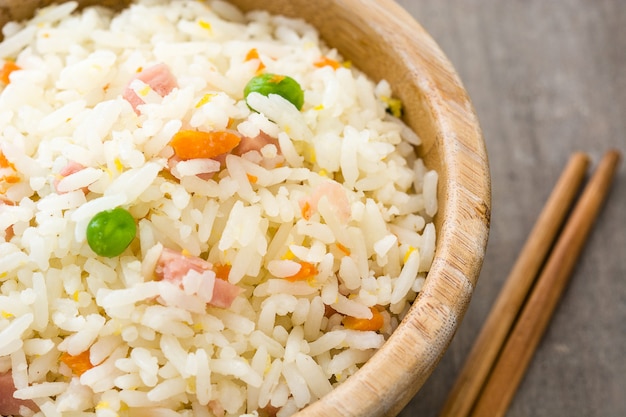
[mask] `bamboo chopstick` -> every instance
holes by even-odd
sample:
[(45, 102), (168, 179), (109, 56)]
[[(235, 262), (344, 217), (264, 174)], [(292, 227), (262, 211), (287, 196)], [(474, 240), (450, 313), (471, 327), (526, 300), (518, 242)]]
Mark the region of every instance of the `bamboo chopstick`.
[[(582, 153), (573, 155), (544, 208), (502, 290), (439, 416), (478, 417), (494, 417), (503, 416), (521, 380), (572, 271), (577, 257), (580, 251), (610, 187), (610, 183), (620, 159), (619, 151), (613, 150), (606, 153), (596, 172), (589, 182), (563, 230), (526, 303), (522, 306), (537, 273), (542, 265), (582, 180), (588, 160)], [(549, 224), (551, 218), (557, 224)], [(521, 307), (523, 312), (517, 317)], [(547, 225), (548, 229), (541, 229)]]
[(610, 189), (611, 182), (620, 159), (620, 154), (616, 149), (606, 153), (594, 174), (586, 186), (546, 263), (528, 300), (491, 373), (471, 415), (475, 417), (499, 417), (504, 416), (538, 344), (548, 324), (562, 292), (566, 285), (591, 228)]
[(569, 161), (554, 188), (527, 239), (518, 258), (509, 274), (463, 367), (440, 413), (440, 417), (464, 417), (468, 416), (480, 392), (496, 358), (510, 330), (537, 275), (574, 200), (585, 177), (589, 159), (584, 153), (578, 152), (570, 157)]

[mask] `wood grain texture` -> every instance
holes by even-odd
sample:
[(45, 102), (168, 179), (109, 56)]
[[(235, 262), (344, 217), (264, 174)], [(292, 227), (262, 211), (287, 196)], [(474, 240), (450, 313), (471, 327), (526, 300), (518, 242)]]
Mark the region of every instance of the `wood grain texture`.
[(441, 417), (462, 417), (469, 416), (473, 406), (477, 401), (504, 345), (527, 299), (563, 225), (579, 193), (587, 172), (589, 157), (581, 152), (576, 152), (570, 159), (562, 174), (559, 178), (508, 275), (472, 347), (439, 415)]
[[(503, 2), (496, 0), (449, 0), (442, 2), (419, 0), (398, 0), (426, 28), (454, 64), (476, 108), (487, 146), (492, 176), (493, 205), (492, 224), (485, 262), (467, 314), (446, 354), (430, 378), (399, 416), (437, 416), (487, 315), (554, 184), (572, 152), (583, 150), (591, 155), (593, 169), (607, 148), (626, 149), (626, 4), (619, 0), (545, 2), (540, 0)], [(626, 167), (622, 164), (607, 202), (578, 261), (574, 274), (508, 412), (507, 417), (597, 417), (626, 415), (626, 323)]]
[(571, 273), (581, 252), (584, 248), (586, 240), (611, 188), (613, 177), (621, 158), (620, 153), (614, 149), (605, 154), (577, 201), (540, 274), (520, 313), (515, 325), (505, 343), (470, 416), (477, 417), (485, 416), (504, 417), (538, 345), (548, 325), (559, 300), (571, 277)]
[[(481, 267), (487, 240), (491, 205), (489, 170), (485, 146), (473, 107), (453, 68), (437, 45), (416, 21), (392, 0), (344, 0), (340, 1), (280, 0), (257, 1), (238, 0), (233, 2), (245, 8), (263, 8), (288, 15), (304, 17), (318, 28), (327, 41), (374, 79), (386, 78), (404, 104), (406, 121), (424, 140), (419, 150), (428, 166), (438, 171), (440, 203), (437, 218), (437, 253), (424, 287), (402, 324), (389, 340), (360, 371), (322, 399), (297, 414), (302, 417), (323, 416), (357, 417), (396, 415), (427, 379), (441, 358), (466, 310)], [(0, 0), (0, 8), (5, 15), (23, 17), (33, 5), (46, 4), (49, 0)]]

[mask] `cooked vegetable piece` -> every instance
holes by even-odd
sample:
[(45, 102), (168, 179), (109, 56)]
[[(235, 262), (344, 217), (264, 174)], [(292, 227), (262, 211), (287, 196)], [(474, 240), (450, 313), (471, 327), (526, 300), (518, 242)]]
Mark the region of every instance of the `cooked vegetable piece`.
[(240, 144), (241, 138), (238, 134), (233, 132), (224, 130), (207, 132), (203, 131), (187, 130), (181, 130), (175, 134), (170, 143), (177, 157), (183, 160), (199, 158), (213, 158), (231, 151)]
[(208, 302), (209, 305), (222, 308), (229, 308), (237, 296), (242, 292), (241, 288), (227, 281), (228, 277), (224, 277), (224, 273), (229, 273), (230, 269), (230, 265), (225, 265), (216, 269), (214, 265), (203, 259), (195, 256), (192, 256), (166, 248), (164, 248), (158, 260), (155, 270), (155, 274), (158, 280), (164, 280), (178, 285), (182, 285), (184, 276), (191, 270), (201, 273), (205, 271), (213, 270), (216, 274), (216, 278), (214, 282), (212, 297)]
[(124, 208), (119, 207), (114, 209), (103, 211), (95, 215), (88, 224), (86, 234), (88, 243), (91, 249), (98, 255), (108, 257), (114, 257), (120, 255), (130, 244), (136, 235), (136, 225), (135, 220), (131, 214)]
[(15, 71), (22, 69), (14, 62), (9, 60), (8, 59), (0, 69), (0, 83), (7, 85), (10, 83), (10, 74)]
[(140, 113), (137, 107), (145, 102), (130, 86), (135, 79), (139, 79), (150, 87), (154, 91), (158, 94), (163, 97), (167, 96), (172, 90), (178, 86), (177, 81), (167, 65), (163, 63), (160, 63), (148, 68), (142, 69), (130, 80), (123, 92), (123, 98), (127, 100), (132, 106), (136, 113)]
[(338, 249), (346, 256), (350, 256), (351, 254), (351, 253), (350, 249), (338, 242), (335, 243), (335, 244)]
[(373, 316), (369, 319), (357, 318), (349, 316), (344, 317), (342, 321), (344, 325), (347, 329), (355, 330), (368, 331), (377, 331), (381, 329), (384, 323), (384, 319), (381, 313), (374, 307), (369, 308), (371, 309)]
[(248, 82), (244, 89), (244, 97), (247, 98), (250, 93), (255, 92), (259, 93), (265, 96), (272, 94), (276, 94), (281, 96), (293, 104), (300, 111), (304, 103), (304, 92), (298, 82), (289, 76), (270, 73), (266, 73), (254, 77)]
[(65, 363), (72, 371), (75, 375), (80, 376), (85, 372), (94, 367), (90, 360), (90, 354), (89, 350), (83, 352), (78, 355), (73, 356), (66, 352), (63, 352), (60, 357), (61, 362)]
[(309, 220), (311, 217), (313, 213), (313, 209), (309, 201), (305, 200), (301, 200), (303, 201), (300, 201), (301, 214), (302, 216), (305, 220)]
[(333, 69), (337, 69), (342, 66), (339, 62), (333, 59), (326, 56), (321, 56), (318, 60), (314, 62), (314, 66), (320, 68), (327, 66), (329, 66), (333, 68)]
[(0, 149), (0, 196), (7, 191), (11, 184), (19, 183), (20, 178), (17, 174), (15, 167), (5, 156)]
[(13, 164), (9, 161), (8, 160), (1, 150), (0, 151), (0, 168), (10, 168), (14, 169), (14, 168)]
[(293, 282), (298, 281), (302, 281), (312, 279), (319, 273), (315, 265), (304, 261), (300, 261), (301, 268), (297, 273), (293, 275), (285, 278), (289, 281)]
[(213, 269), (216, 275), (216, 278), (223, 280), (228, 281), (228, 277), (232, 268), (233, 267), (229, 264), (219, 264), (219, 263), (213, 265)]
[(256, 48), (251, 48), (253, 49), (250, 49), (245, 58), (245, 61), (255, 60), (255, 59), (259, 61), (256, 72), (258, 74), (262, 72), (265, 68), (265, 66), (261, 60), (260, 61), (260, 57)]
[(299, 200), (299, 204), (303, 218), (308, 221), (314, 213), (318, 211), (318, 203), (325, 196), (340, 220), (344, 223), (348, 222), (351, 216), (351, 206), (346, 191), (342, 185), (335, 181), (326, 181), (315, 187), (311, 194)]
[(380, 99), (387, 105), (386, 111), (394, 116), (399, 118), (402, 117), (403, 111), (403, 107), (400, 99), (384, 96)]

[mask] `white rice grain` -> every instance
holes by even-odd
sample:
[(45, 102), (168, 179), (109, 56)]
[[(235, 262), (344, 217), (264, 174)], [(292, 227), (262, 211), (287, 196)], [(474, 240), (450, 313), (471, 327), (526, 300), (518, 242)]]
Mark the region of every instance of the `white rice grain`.
[[(161, 163), (155, 162), (152, 163), (148, 162), (143, 167), (135, 169), (130, 169), (126, 171), (110, 184), (105, 193), (105, 197), (110, 196), (123, 195), (124, 197), (120, 205), (132, 203), (143, 193), (154, 180), (163, 167)], [(132, 187), (128, 186), (132, 183)]]
[(311, 401), (311, 394), (305, 378), (300, 372), (294, 363), (285, 363), (282, 370), (282, 375), (283, 375), (296, 404), (297, 407), (303, 407)]
[(431, 216), (431, 217), (435, 215), (438, 209), (437, 196), (436, 198), (437, 193), (438, 175), (436, 171), (430, 170), (424, 175), (423, 182), (423, 193), (425, 204), (425, 211), (427, 215)]
[(60, 180), (57, 186), (57, 191), (66, 193), (84, 188), (99, 180), (103, 174), (103, 171), (90, 167), (88, 167), (73, 174), (67, 176)]
[(430, 267), (434, 258), (435, 253), (436, 237), (436, 233), (434, 225), (432, 223), (428, 223), (424, 229), (421, 248), (420, 257), (420, 262), (419, 271), (423, 272), (427, 271)]
[(302, 326), (296, 326), (290, 331), (289, 335), (285, 344), (285, 353), (283, 358), (286, 363), (290, 363), (294, 362), (298, 353), (301, 352), (308, 353), (308, 349), (307, 349), (302, 346), (308, 346), (302, 342), (304, 342), (304, 332)]
[(343, 284), (350, 290), (355, 290), (359, 288), (361, 284), (361, 277), (359, 273), (358, 266), (350, 256), (346, 256), (341, 258), (339, 270), (339, 276), (341, 279)]
[(321, 367), (318, 365), (312, 357), (302, 353), (298, 353), (295, 360), (298, 369), (301, 375), (306, 375), (306, 382), (310, 390), (318, 400), (332, 390), (332, 386)]
[(164, 381), (160, 383), (147, 393), (147, 399), (153, 402), (159, 402), (170, 398), (177, 395), (184, 393), (186, 388), (186, 381), (182, 378), (172, 378)]
[(315, 340), (309, 343), (309, 355), (313, 357), (317, 356), (325, 352), (328, 352), (342, 344), (346, 338), (347, 333), (340, 331), (331, 331), (325, 333)]
[(52, 340), (49, 339), (35, 338), (24, 341), (24, 353), (31, 356), (41, 356), (46, 354), (52, 350), (56, 345)]
[(105, 323), (105, 318), (98, 314), (90, 314), (85, 317), (85, 322), (81, 329), (64, 339), (58, 346), (59, 350), (67, 351), (70, 355), (75, 356), (87, 350), (91, 346), (98, 336), (100, 331)]
[(415, 282), (421, 261), (420, 252), (415, 250), (410, 253), (408, 258), (405, 263), (400, 274), (395, 282), (390, 301), (392, 304), (396, 304), (406, 297), (407, 294)]
[(21, 350), (14, 351), (10, 355), (11, 371), (11, 375), (13, 379), (14, 386), (19, 389), (26, 388), (29, 386), (28, 364), (26, 360), (25, 352)]
[(20, 50), (30, 43), (34, 37), (36, 33), (36, 28), (33, 26), (26, 26), (18, 32), (7, 38), (0, 44), (0, 56), (13, 56)]
[(294, 261), (288, 260), (274, 260), (269, 262), (268, 267), (268, 271), (274, 276), (280, 278), (284, 278), (289, 277), (295, 275), (299, 272), (302, 267), (299, 263)]
[(196, 376), (196, 392), (198, 399), (198, 404), (206, 406), (212, 398), (211, 371), (209, 357), (205, 349), (200, 348), (196, 352), (196, 358), (198, 369)]
[(112, 312), (119, 307), (131, 305), (143, 300), (144, 300), (158, 296), (161, 292), (161, 286), (156, 282), (151, 281), (139, 284), (131, 288), (115, 290), (102, 290), (97, 293), (98, 302), (103, 308), (112, 310)]
[(20, 399), (25, 400), (42, 397), (47, 397), (59, 395), (65, 391), (70, 384), (63, 382), (44, 382), (46, 383), (33, 384), (27, 387), (18, 389), (13, 394), (16, 399)]
[(250, 343), (257, 349), (266, 349), (268, 353), (273, 357), (277, 358), (281, 358), (284, 356), (285, 350), (283, 346), (280, 343), (273, 339), (263, 332), (258, 330), (254, 330), (250, 335)]
[(32, 313), (28, 313), (16, 318), (11, 321), (10, 324), (0, 331), (0, 356), (7, 356), (19, 349), (23, 346), (22, 335), (34, 321), (34, 317)]
[(350, 349), (341, 352), (333, 356), (332, 360), (330, 361), (326, 370), (326, 373), (330, 375), (340, 376), (344, 372), (355, 365), (366, 362), (372, 355), (373, 351)]
[(203, 174), (207, 174), (214, 173), (219, 171), (220, 165), (218, 161), (211, 159), (193, 159), (191, 160), (178, 162), (172, 170), (172, 174), (178, 178), (182, 178), (188, 176), (193, 176)]
[(363, 305), (357, 301), (350, 299), (341, 294), (338, 294), (337, 299), (331, 306), (338, 312), (345, 315), (353, 317), (367, 319), (371, 319), (372, 313), (368, 306)]
[(43, 331), (48, 324), (49, 316), (49, 309), (48, 294), (44, 275), (40, 273), (35, 273), (33, 276), (33, 290), (35, 291), (37, 299), (33, 306), (33, 313), (34, 317), (32, 326), (34, 330)]
[(365, 351), (371, 349), (376, 349), (380, 348), (385, 341), (384, 336), (380, 334), (373, 331), (344, 330), (343, 330), (347, 334), (345, 339), (346, 345), (354, 349), (359, 350)]
[(253, 370), (247, 362), (242, 359), (213, 359), (210, 364), (211, 371), (223, 375), (235, 376), (251, 386), (260, 387), (263, 382), (263, 378)]

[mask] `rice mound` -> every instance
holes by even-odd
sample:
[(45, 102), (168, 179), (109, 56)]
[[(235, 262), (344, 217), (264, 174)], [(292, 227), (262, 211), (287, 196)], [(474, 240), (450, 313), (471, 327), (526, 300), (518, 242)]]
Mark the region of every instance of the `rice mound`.
[[(0, 319), (0, 378), (10, 378), (23, 416), (179, 416), (290, 415), (319, 398), (354, 373), (394, 331), (421, 287), (434, 256), (437, 173), (428, 170), (414, 152), (420, 138), (389, 112), (392, 91), (385, 81), (374, 83), (320, 41), (317, 31), (305, 22), (257, 11), (245, 15), (225, 2), (143, 0), (117, 14), (97, 6), (78, 11), (75, 1), (42, 9), (30, 22), (6, 24), (0, 57), (19, 66), (0, 89)], [(176, 160), (169, 140), (181, 129), (208, 131), (231, 130), (245, 138), (272, 138), (260, 149), (208, 159)], [(126, 207), (137, 221), (137, 237), (120, 256), (108, 258), (95, 255), (86, 242), (86, 226), (96, 213), (117, 207)], [(306, 94), (301, 112), (280, 96), (254, 93), (244, 100), (243, 86), (260, 71), (294, 77)], [(213, 266), (207, 269), (189, 269), (178, 284), (154, 276), (165, 254)], [(143, 70), (164, 63), (176, 80), (177, 86), (164, 95), (134, 77)], [(206, 282), (217, 282), (217, 265), (226, 271), (226, 279), (240, 291), (228, 308), (207, 304), (213, 295)], [(365, 323), (373, 317), (373, 307), (384, 319), (379, 330), (361, 330), (347, 325), (346, 317)], [(128, 87), (142, 100), (136, 107), (124, 96)], [(82, 355), (89, 359), (84, 370), (72, 364)]]

